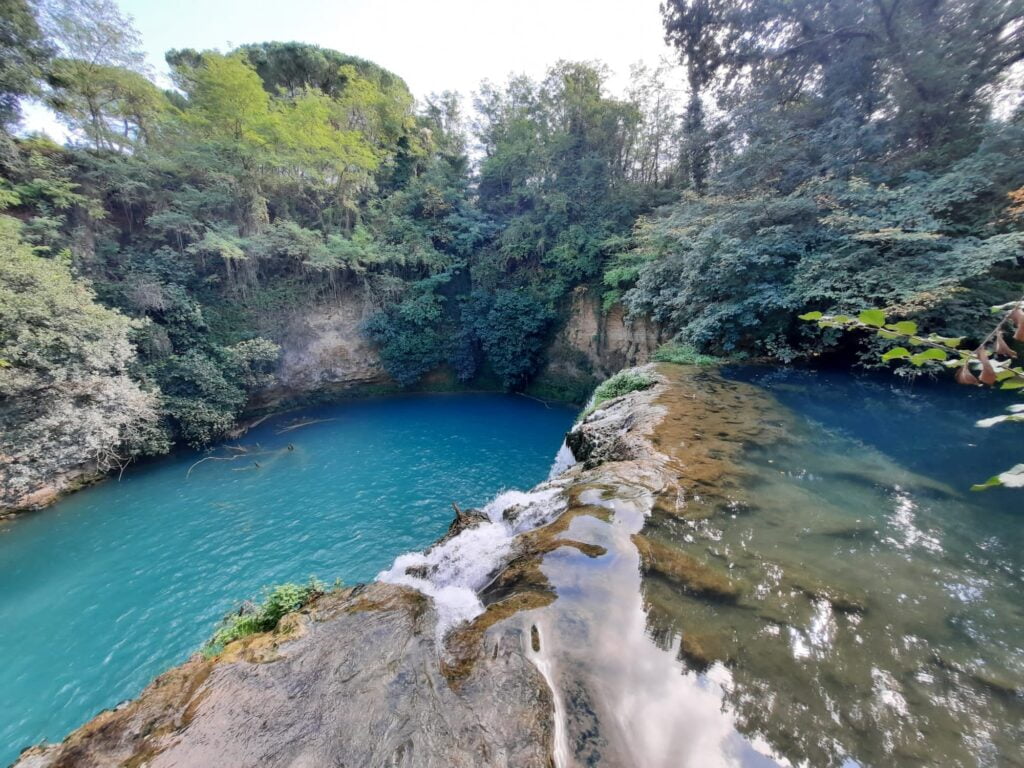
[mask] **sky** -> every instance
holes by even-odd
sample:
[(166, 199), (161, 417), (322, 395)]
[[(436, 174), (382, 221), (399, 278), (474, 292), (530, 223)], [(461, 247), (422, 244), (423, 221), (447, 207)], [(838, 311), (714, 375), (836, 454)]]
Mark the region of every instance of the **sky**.
[[(121, 9), (132, 16), (142, 36), (149, 62), (156, 74), (167, 71), (163, 56), (168, 48), (227, 49), (241, 44), (274, 40), (313, 43), (372, 60), (404, 78), (417, 98), (445, 90), (457, 90), (467, 99), (482, 79), (502, 81), (512, 72), (538, 77), (558, 59), (604, 61), (615, 72), (609, 88), (619, 94), (624, 88), (630, 65), (641, 60), (651, 65), (672, 54), (664, 42), (658, 0), (518, 0), (514, 2), (488, 0), (228, 0), (119, 0)], [(53, 135), (54, 120), (38, 107), (27, 110), (25, 130), (44, 128)]]

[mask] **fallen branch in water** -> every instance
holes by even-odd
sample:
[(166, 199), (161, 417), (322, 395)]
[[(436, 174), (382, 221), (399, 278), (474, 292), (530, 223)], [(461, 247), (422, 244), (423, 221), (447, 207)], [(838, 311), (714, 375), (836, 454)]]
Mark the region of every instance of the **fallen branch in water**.
[(228, 437), (235, 439), (243, 435), (250, 430), (254, 428), (270, 418), (273, 414), (269, 413), (247, 424), (237, 426), (237, 427), (228, 433)]
[(277, 430), (275, 434), (279, 435), (298, 429), (315, 424), (334, 421), (338, 419), (332, 418), (328, 418), (324, 419), (320, 419), (310, 420), (290, 425)]
[(516, 394), (535, 401), (542, 403), (546, 408), (550, 409), (551, 407), (548, 402), (544, 400), (527, 394), (522, 392), (517, 392)]
[(247, 458), (256, 455), (265, 455), (271, 452), (263, 451), (253, 454), (244, 449), (242, 453), (228, 457), (223, 457), (207, 456), (199, 460), (190, 466), (186, 474), (186, 480), (190, 477), (192, 471), (199, 465), (207, 461), (234, 461), (243, 458)]

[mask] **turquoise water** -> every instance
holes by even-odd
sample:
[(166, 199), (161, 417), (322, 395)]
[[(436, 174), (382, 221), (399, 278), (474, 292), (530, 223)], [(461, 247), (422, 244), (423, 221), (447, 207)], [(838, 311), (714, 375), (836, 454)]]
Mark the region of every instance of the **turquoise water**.
[[(503, 488), (527, 488), (544, 479), (576, 410), (544, 405), (522, 397), (493, 395), (442, 395), (376, 399), (290, 413), (267, 421), (233, 444), (246, 452), (222, 448), (209, 455), (232, 460), (196, 462), (205, 455), (186, 453), (127, 471), (120, 483), (110, 481), (67, 498), (52, 508), (0, 525), (0, 746), (0, 765), (9, 764), (23, 747), (42, 740), (57, 740), (101, 710), (137, 694), (154, 676), (186, 658), (208, 637), (220, 618), (243, 599), (259, 597), (263, 585), (311, 577), (352, 583), (371, 579), (400, 553), (425, 547), (443, 533), (452, 517), (451, 501), (466, 507), (481, 505)], [(283, 433), (290, 424), (320, 421)]]

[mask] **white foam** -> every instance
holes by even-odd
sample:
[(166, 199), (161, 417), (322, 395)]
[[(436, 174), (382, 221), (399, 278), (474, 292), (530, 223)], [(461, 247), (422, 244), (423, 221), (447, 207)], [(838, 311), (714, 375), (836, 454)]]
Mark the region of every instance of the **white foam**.
[(571, 450), (564, 440), (557, 453), (549, 473), (548, 479), (551, 480), (557, 477), (578, 462)]
[[(461, 622), (471, 620), (483, 612), (484, 608), (477, 594), (509, 558), (515, 535), (550, 522), (566, 506), (558, 488), (548, 488), (531, 492), (505, 491), (488, 503), (481, 512), (490, 520), (467, 529), (445, 542), (425, 551), (400, 555), (389, 569), (377, 575), (379, 581), (409, 586), (430, 597), (438, 613), (439, 635)], [(423, 576), (408, 574), (408, 568), (422, 569)]]

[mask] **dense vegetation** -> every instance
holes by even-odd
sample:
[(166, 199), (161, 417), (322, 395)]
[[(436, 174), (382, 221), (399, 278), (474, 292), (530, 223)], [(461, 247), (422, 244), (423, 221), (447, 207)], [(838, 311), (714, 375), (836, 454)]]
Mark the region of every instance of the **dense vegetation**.
[[(655, 318), (690, 359), (705, 353), (792, 359), (822, 351), (820, 336), (795, 318), (808, 310), (843, 311), (875, 306), (949, 336), (981, 336), (985, 307), (1021, 295), (1024, 133), (1014, 88), (1024, 54), (1024, 9), (1017, 0), (757, 0), (668, 0), (663, 9), (667, 39), (682, 67), (636, 68), (622, 98), (610, 95), (599, 63), (557, 62), (540, 82), (524, 77), (480, 85), (468, 121), (457, 96), (447, 93), (416, 103), (401, 78), (368, 61), (301, 43), (253, 43), (229, 52), (175, 50), (167, 53), (174, 88), (157, 87), (142, 60), (137, 32), (109, 0), (0, 0), (0, 225), (2, 324), (0, 332), (0, 467), (10, 488), (57, 466), (91, 461), (104, 468), (183, 442), (202, 446), (228, 432), (252, 395), (271, 383), (285, 326), (294, 308), (359, 299), (373, 309), (363, 329), (398, 384), (411, 387), (439, 368), (456, 380), (521, 389), (535, 377), (574, 286), (598, 285), (606, 301)], [(39, 136), (16, 136), (20, 103), (41, 98), (72, 132), (66, 147)], [(836, 332), (824, 341), (850, 358), (849, 338)], [(45, 423), (35, 403), (48, 403)]]

